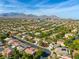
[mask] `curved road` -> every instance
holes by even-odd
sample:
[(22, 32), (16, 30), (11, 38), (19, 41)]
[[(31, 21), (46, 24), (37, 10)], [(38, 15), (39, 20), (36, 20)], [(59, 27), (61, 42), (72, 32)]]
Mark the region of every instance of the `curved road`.
[(25, 44), (27, 44), (35, 48), (41, 48), (42, 50), (43, 51), (50, 55), (51, 53), (52, 52), (47, 49), (36, 45), (35, 45), (32, 43), (21, 39), (15, 36), (12, 36), (12, 38), (17, 39), (21, 42)]

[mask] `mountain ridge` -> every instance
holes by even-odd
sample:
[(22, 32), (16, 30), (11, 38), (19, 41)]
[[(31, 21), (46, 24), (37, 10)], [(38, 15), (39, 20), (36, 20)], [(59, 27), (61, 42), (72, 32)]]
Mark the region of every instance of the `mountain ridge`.
[(10, 13), (2, 13), (1, 12), (0, 17), (7, 18), (25, 18), (30, 19), (28, 18), (39, 19), (37, 18), (42, 19), (61, 19), (55, 15), (48, 16), (46, 15), (41, 15), (39, 16), (31, 14), (18, 13), (10, 12), (12, 13)]

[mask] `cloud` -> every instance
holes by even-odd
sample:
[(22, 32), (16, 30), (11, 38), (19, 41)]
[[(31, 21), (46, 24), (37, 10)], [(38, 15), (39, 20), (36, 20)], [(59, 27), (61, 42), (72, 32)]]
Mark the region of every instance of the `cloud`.
[(50, 8), (44, 9), (46, 8), (41, 8), (32, 12), (33, 14), (38, 15), (55, 15), (65, 18), (70, 18), (79, 19), (79, 15), (78, 17), (79, 13), (79, 4), (75, 4), (74, 6), (68, 7), (70, 6), (61, 8), (60, 7), (59, 5), (57, 8), (53, 7), (55, 8)]
[[(78, 16), (79, 14), (79, 3), (78, 5), (79, 1), (77, 0), (65, 0), (64, 2), (56, 3), (56, 4), (52, 2), (52, 4), (49, 3), (48, 2), (48, 1), (52, 1), (53, 0), (29, 0), (29, 3), (27, 3), (27, 1), (28, 0), (24, 0), (22, 1), (26, 1), (26, 2), (22, 2), (19, 0), (0, 0), (0, 13), (5, 12), (22, 12), (28, 14), (42, 15), (56, 15), (64, 17), (78, 18), (79, 18)], [(43, 3), (47, 3), (49, 4), (45, 4)]]
[(54, 8), (62, 8), (67, 7), (71, 7), (78, 4), (79, 2), (79, 1), (73, 0), (69, 0), (67, 1), (59, 4)]

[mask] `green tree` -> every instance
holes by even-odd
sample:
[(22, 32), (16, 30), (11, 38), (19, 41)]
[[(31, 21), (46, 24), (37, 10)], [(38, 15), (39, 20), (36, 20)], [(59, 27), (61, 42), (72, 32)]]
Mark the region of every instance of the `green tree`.
[(24, 51), (21, 59), (33, 59), (33, 56), (29, 54), (26, 54)]
[(39, 58), (43, 55), (43, 51), (39, 50), (40, 51), (37, 51), (33, 57), (33, 59), (41, 59)]
[(6, 35), (1, 33), (0, 36), (0, 41), (5, 42), (4, 40), (7, 36)]
[(75, 54), (74, 59), (79, 59), (79, 54)]
[(20, 52), (15, 48), (14, 47), (13, 52), (12, 58), (15, 59), (19, 59), (20, 57)]

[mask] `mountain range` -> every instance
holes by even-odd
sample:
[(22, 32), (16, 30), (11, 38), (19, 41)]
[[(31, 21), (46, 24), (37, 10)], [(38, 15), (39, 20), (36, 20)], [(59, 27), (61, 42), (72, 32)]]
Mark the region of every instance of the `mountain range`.
[(5, 18), (20, 18), (33, 19), (38, 19), (36, 18), (41, 19), (60, 19), (60, 18), (54, 15), (49, 16), (45, 15), (41, 15), (39, 16), (30, 14), (18, 13), (10, 12), (12, 13), (2, 13), (1, 12), (0, 17)]

